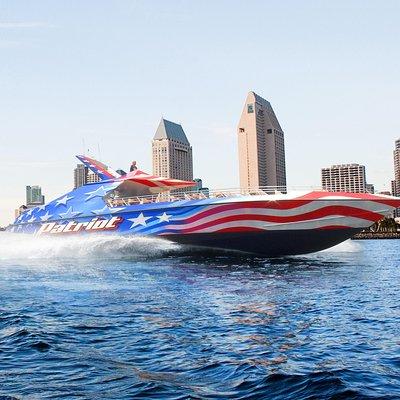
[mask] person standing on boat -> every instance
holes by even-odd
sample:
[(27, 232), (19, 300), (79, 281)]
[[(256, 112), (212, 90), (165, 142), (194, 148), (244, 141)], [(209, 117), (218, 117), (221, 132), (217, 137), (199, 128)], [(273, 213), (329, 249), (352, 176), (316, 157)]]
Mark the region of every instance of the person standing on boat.
[(136, 161), (132, 161), (130, 168), (130, 172), (132, 172), (136, 170), (137, 170)]

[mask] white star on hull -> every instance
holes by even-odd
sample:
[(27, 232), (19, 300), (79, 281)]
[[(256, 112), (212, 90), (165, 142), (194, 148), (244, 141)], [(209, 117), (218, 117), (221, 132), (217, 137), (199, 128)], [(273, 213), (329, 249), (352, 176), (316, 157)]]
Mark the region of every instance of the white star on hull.
[(71, 196), (66, 195), (65, 196), (56, 201), (56, 206), (62, 205), (66, 206), (68, 201), (74, 198), (72, 197), (74, 196), (69, 197)]
[(73, 218), (77, 215), (81, 214), (83, 212), (74, 212), (72, 208), (73, 207), (69, 207), (69, 208), (65, 213), (61, 213), (59, 214), (61, 218), (66, 219)]
[(132, 224), (130, 228), (131, 229), (135, 227), (136, 226), (147, 226), (147, 222), (145, 222), (149, 219), (151, 219), (151, 217), (146, 217), (142, 214), (144, 213), (140, 213), (138, 217), (129, 219), (128, 220), (133, 223)]
[(157, 219), (158, 217), (160, 223), (163, 222), (170, 222), (170, 217), (171, 219), (172, 215), (165, 214), (167, 213), (165, 212), (161, 215), (157, 216)]
[(105, 189), (103, 185), (97, 189), (91, 192), (86, 193), (85, 195), (88, 196), (85, 200), (85, 202), (91, 200), (92, 198), (99, 197), (104, 197), (107, 193), (113, 189), (114, 189), (115, 185), (111, 185), (111, 186)]
[(42, 216), (40, 216), (40, 219), (45, 222), (46, 221), (48, 221), (52, 216), (52, 214), (51, 216), (47, 210), (46, 214), (45, 214)]

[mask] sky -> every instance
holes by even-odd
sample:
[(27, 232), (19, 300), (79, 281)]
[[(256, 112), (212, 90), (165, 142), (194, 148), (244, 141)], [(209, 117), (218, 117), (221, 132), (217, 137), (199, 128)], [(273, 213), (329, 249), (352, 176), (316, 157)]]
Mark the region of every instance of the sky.
[(161, 117), (181, 123), (193, 147), (194, 175), (203, 179), (207, 187), (238, 187), (237, 126), (247, 93), (252, 90), (270, 101), (285, 133), (287, 180), (290, 187), (320, 185), (320, 169), (333, 164), (354, 162), (366, 165), (367, 180), (379, 190), (389, 190), (392, 177), (394, 140), (400, 137), (400, 46), (399, 1), (251, 1), (111, 0), (36, 1), (0, 0), (0, 170), (3, 188), (0, 200), (0, 226), (12, 222), (14, 209), (25, 202), (25, 185), (40, 185), (48, 201), (68, 191), (73, 187), (73, 170), (77, 162), (73, 155), (84, 153), (99, 158), (112, 167), (127, 169), (132, 160), (137, 160), (140, 169), (151, 172), (151, 141)]

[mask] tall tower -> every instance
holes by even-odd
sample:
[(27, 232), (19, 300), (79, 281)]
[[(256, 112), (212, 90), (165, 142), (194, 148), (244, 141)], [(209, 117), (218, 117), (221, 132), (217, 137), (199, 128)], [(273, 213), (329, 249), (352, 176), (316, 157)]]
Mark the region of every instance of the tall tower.
[(392, 190), (394, 196), (400, 196), (400, 139), (399, 139), (395, 141), (395, 148), (393, 152), (394, 162), (394, 169), (395, 179), (392, 185), (393, 189)]
[(262, 186), (277, 186), (282, 191), (286, 191), (286, 176), (284, 134), (270, 103), (253, 92), (249, 92), (241, 116), (238, 127), (239, 158), (240, 180), (240, 186), (243, 188), (256, 188)]
[(162, 118), (152, 141), (153, 175), (184, 180), (193, 180), (193, 171), (192, 148), (181, 125), (175, 123)]

